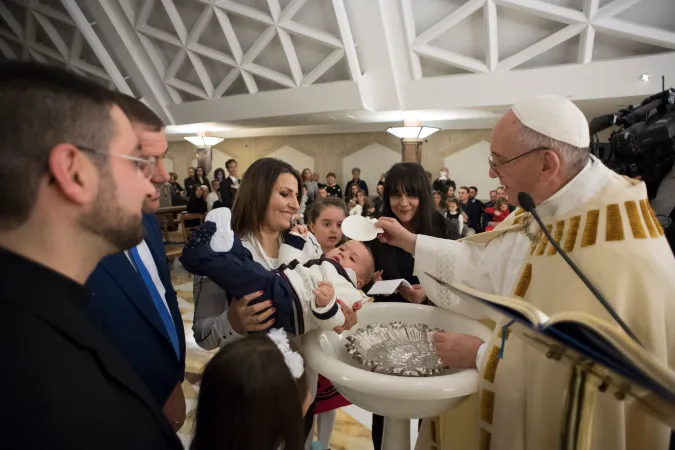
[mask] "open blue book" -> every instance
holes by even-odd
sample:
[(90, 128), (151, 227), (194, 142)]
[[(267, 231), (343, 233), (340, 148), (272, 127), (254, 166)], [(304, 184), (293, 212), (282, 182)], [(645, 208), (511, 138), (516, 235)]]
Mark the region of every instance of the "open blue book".
[(675, 372), (655, 358), (623, 331), (618, 325), (583, 312), (575, 311), (560, 312), (550, 317), (531, 304), (521, 299), (484, 293), (458, 283), (446, 282), (426, 272), (431, 279), (445, 286), (462, 299), (487, 306), (512, 319), (515, 323), (508, 328), (530, 345), (542, 351), (549, 357), (572, 366), (582, 364), (588, 372), (598, 378), (598, 387), (603, 390), (613, 391), (618, 399), (631, 398), (640, 403), (655, 417), (675, 429)]

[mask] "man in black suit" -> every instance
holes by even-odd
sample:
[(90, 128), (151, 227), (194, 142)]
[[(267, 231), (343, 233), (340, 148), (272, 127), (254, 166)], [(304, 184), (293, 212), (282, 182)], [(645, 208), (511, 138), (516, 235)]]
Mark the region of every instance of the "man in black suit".
[(471, 201), (469, 194), (469, 187), (463, 186), (458, 189), (458, 199), (460, 203), (461, 210), (465, 217), (467, 225), (478, 233), (482, 231), (481, 226), (482, 209), (476, 204)]
[(14, 62), (0, 64), (0, 158), (3, 162), (0, 184), (19, 188), (0, 190), (0, 287), (4, 325), (0, 329), (0, 353), (3, 357), (0, 384), (6, 388), (3, 398), (2, 449), (182, 449), (180, 441), (138, 375), (105, 336), (92, 323), (84, 311), (91, 295), (83, 285), (101, 257), (141, 243), (144, 233), (141, 210), (145, 197), (154, 195), (155, 188), (148, 179), (154, 160), (141, 157), (139, 141), (112, 93), (97, 84), (57, 68), (34, 63)]
[(481, 211), (481, 213), (484, 208), (484, 203), (480, 200), (477, 198), (477, 194), (478, 190), (476, 186), (470, 186), (469, 189), (469, 198), (472, 203), (476, 204), (480, 207)]
[(180, 429), (185, 419), (186, 406), (181, 385), (184, 376), (185, 358), (185, 343), (182, 319), (175, 292), (172, 285), (159, 225), (154, 214), (159, 207), (159, 190), (170, 178), (162, 161), (169, 147), (163, 129), (165, 124), (153, 111), (140, 101), (123, 94), (118, 94), (117, 102), (130, 121), (141, 146), (141, 156), (157, 158), (156, 163), (150, 179), (156, 189), (152, 196), (146, 197), (143, 207), (144, 215), (145, 238), (138, 246), (103, 258), (87, 281), (86, 286), (94, 293), (87, 310), (90, 316), (141, 377), (174, 429)]
[(231, 159), (226, 162), (226, 169), (228, 173), (228, 177), (222, 182), (220, 189), (223, 206), (231, 209), (234, 202), (235, 196), (241, 181), (238, 177), (237, 179), (238, 169), (236, 160)]

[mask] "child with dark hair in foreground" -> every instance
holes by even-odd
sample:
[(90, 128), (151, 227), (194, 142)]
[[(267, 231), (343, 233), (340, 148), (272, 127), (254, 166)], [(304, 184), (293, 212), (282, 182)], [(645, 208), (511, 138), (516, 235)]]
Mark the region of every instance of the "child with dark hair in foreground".
[(330, 251), (318, 259), (301, 264), (293, 257), (298, 255), (306, 241), (293, 233), (286, 235), (278, 256), (283, 265), (273, 271), (269, 271), (253, 260), (251, 254), (232, 231), (230, 224), (231, 214), (228, 208), (218, 208), (210, 212), (201, 228), (193, 234), (180, 259), (182, 264), (189, 272), (210, 278), (231, 296), (238, 298), (253, 292), (262, 291), (261, 301), (271, 299), (275, 309), (274, 324), (297, 336), (315, 328), (331, 330), (344, 324), (345, 318), (337, 302), (337, 298), (349, 307), (368, 298), (359, 290), (372, 280), (374, 272), (374, 260), (370, 251), (362, 242), (350, 241)]
[(303, 417), (310, 405), (311, 400), (303, 358), (283, 330), (275, 329), (268, 334), (253, 334), (232, 343), (219, 351), (204, 369), (197, 407), (195, 435), (189, 450), (241, 450), (245, 449), (268, 450), (300, 450), (304, 449), (305, 435)]

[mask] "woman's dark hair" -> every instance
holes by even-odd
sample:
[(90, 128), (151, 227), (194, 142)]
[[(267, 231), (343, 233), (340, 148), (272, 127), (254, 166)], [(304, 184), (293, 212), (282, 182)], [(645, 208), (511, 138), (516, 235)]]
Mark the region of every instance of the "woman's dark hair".
[[(306, 181), (312, 181), (312, 171), (308, 168), (304, 168), (301, 173), (300, 171), (301, 177), (301, 179), (303, 183)], [(309, 177), (307, 180), (305, 177), (305, 172), (306, 172), (309, 171)]]
[(225, 173), (224, 169), (220, 168), (218, 168), (214, 171), (213, 178), (214, 176), (214, 180), (218, 180), (221, 181), (218, 177), (219, 174), (222, 174), (222, 181), (226, 181), (224, 180), (228, 177), (225, 174)]
[[(306, 370), (299, 379), (295, 379), (288, 368), (283, 355), (275, 343), (266, 334), (252, 334), (221, 349), (204, 369), (197, 407), (195, 433), (190, 450), (300, 450), (304, 448), (305, 435), (302, 407), (309, 391)], [(292, 350), (298, 351), (293, 342), (289, 341)]]
[(346, 204), (343, 200), (337, 197), (327, 197), (322, 199), (315, 201), (311, 206), (308, 212), (308, 224), (314, 224), (320, 215), (326, 208), (333, 207), (343, 210), (346, 217), (349, 212)]
[(298, 203), (302, 194), (300, 174), (289, 164), (276, 158), (262, 158), (254, 162), (246, 171), (243, 177), (232, 208), (232, 230), (241, 237), (250, 234), (257, 235), (264, 222), (266, 210), (271, 197), (273, 188), (280, 174), (289, 173), (297, 179), (297, 187)]
[(459, 235), (453, 231), (443, 216), (436, 210), (431, 193), (432, 189), (428, 178), (422, 166), (418, 163), (402, 162), (393, 165), (389, 171), (384, 184), (383, 207), (383, 216), (398, 219), (391, 209), (390, 199), (392, 195), (399, 195), (403, 194), (419, 198), (419, 203), (411, 225), (415, 233), (427, 235), (439, 238), (458, 239)]

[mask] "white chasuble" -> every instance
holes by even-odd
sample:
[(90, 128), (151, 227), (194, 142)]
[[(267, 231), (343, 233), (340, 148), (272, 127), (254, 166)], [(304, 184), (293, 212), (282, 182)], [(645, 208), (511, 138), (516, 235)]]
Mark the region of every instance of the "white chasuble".
[[(506, 320), (485, 307), (469, 304), (422, 274), (427, 271), (442, 279), (456, 281), (485, 292), (524, 298), (549, 315), (568, 310), (585, 311), (613, 323), (611, 317), (542, 235), (534, 246), (525, 233), (527, 214), (519, 208), (492, 232), (480, 234), (461, 242), (418, 236), (414, 269), (430, 299), (440, 306), (477, 319), (492, 319), (496, 324), (492, 339), (486, 345), (479, 367), (480, 373), (478, 391), (480, 402), (475, 423), (479, 450), (539, 450), (559, 447), (564, 405), (570, 372), (567, 367), (526, 346), (516, 335), (501, 332)], [(645, 184), (619, 177), (593, 158), (585, 169), (563, 189), (537, 208), (554, 237), (612, 305), (649, 352), (670, 367), (675, 369), (675, 327), (668, 327), (667, 319), (675, 316), (675, 260), (648, 203)], [(616, 401), (612, 395), (597, 392), (592, 384), (595, 409), (588, 441), (592, 450), (667, 450), (671, 430), (643, 413), (636, 404)], [(467, 433), (467, 427), (453, 430), (451, 423), (440, 417), (431, 429), (444, 425), (431, 439), (421, 435), (417, 450), (452, 449), (453, 434)], [(503, 358), (498, 356), (503, 341)]]

